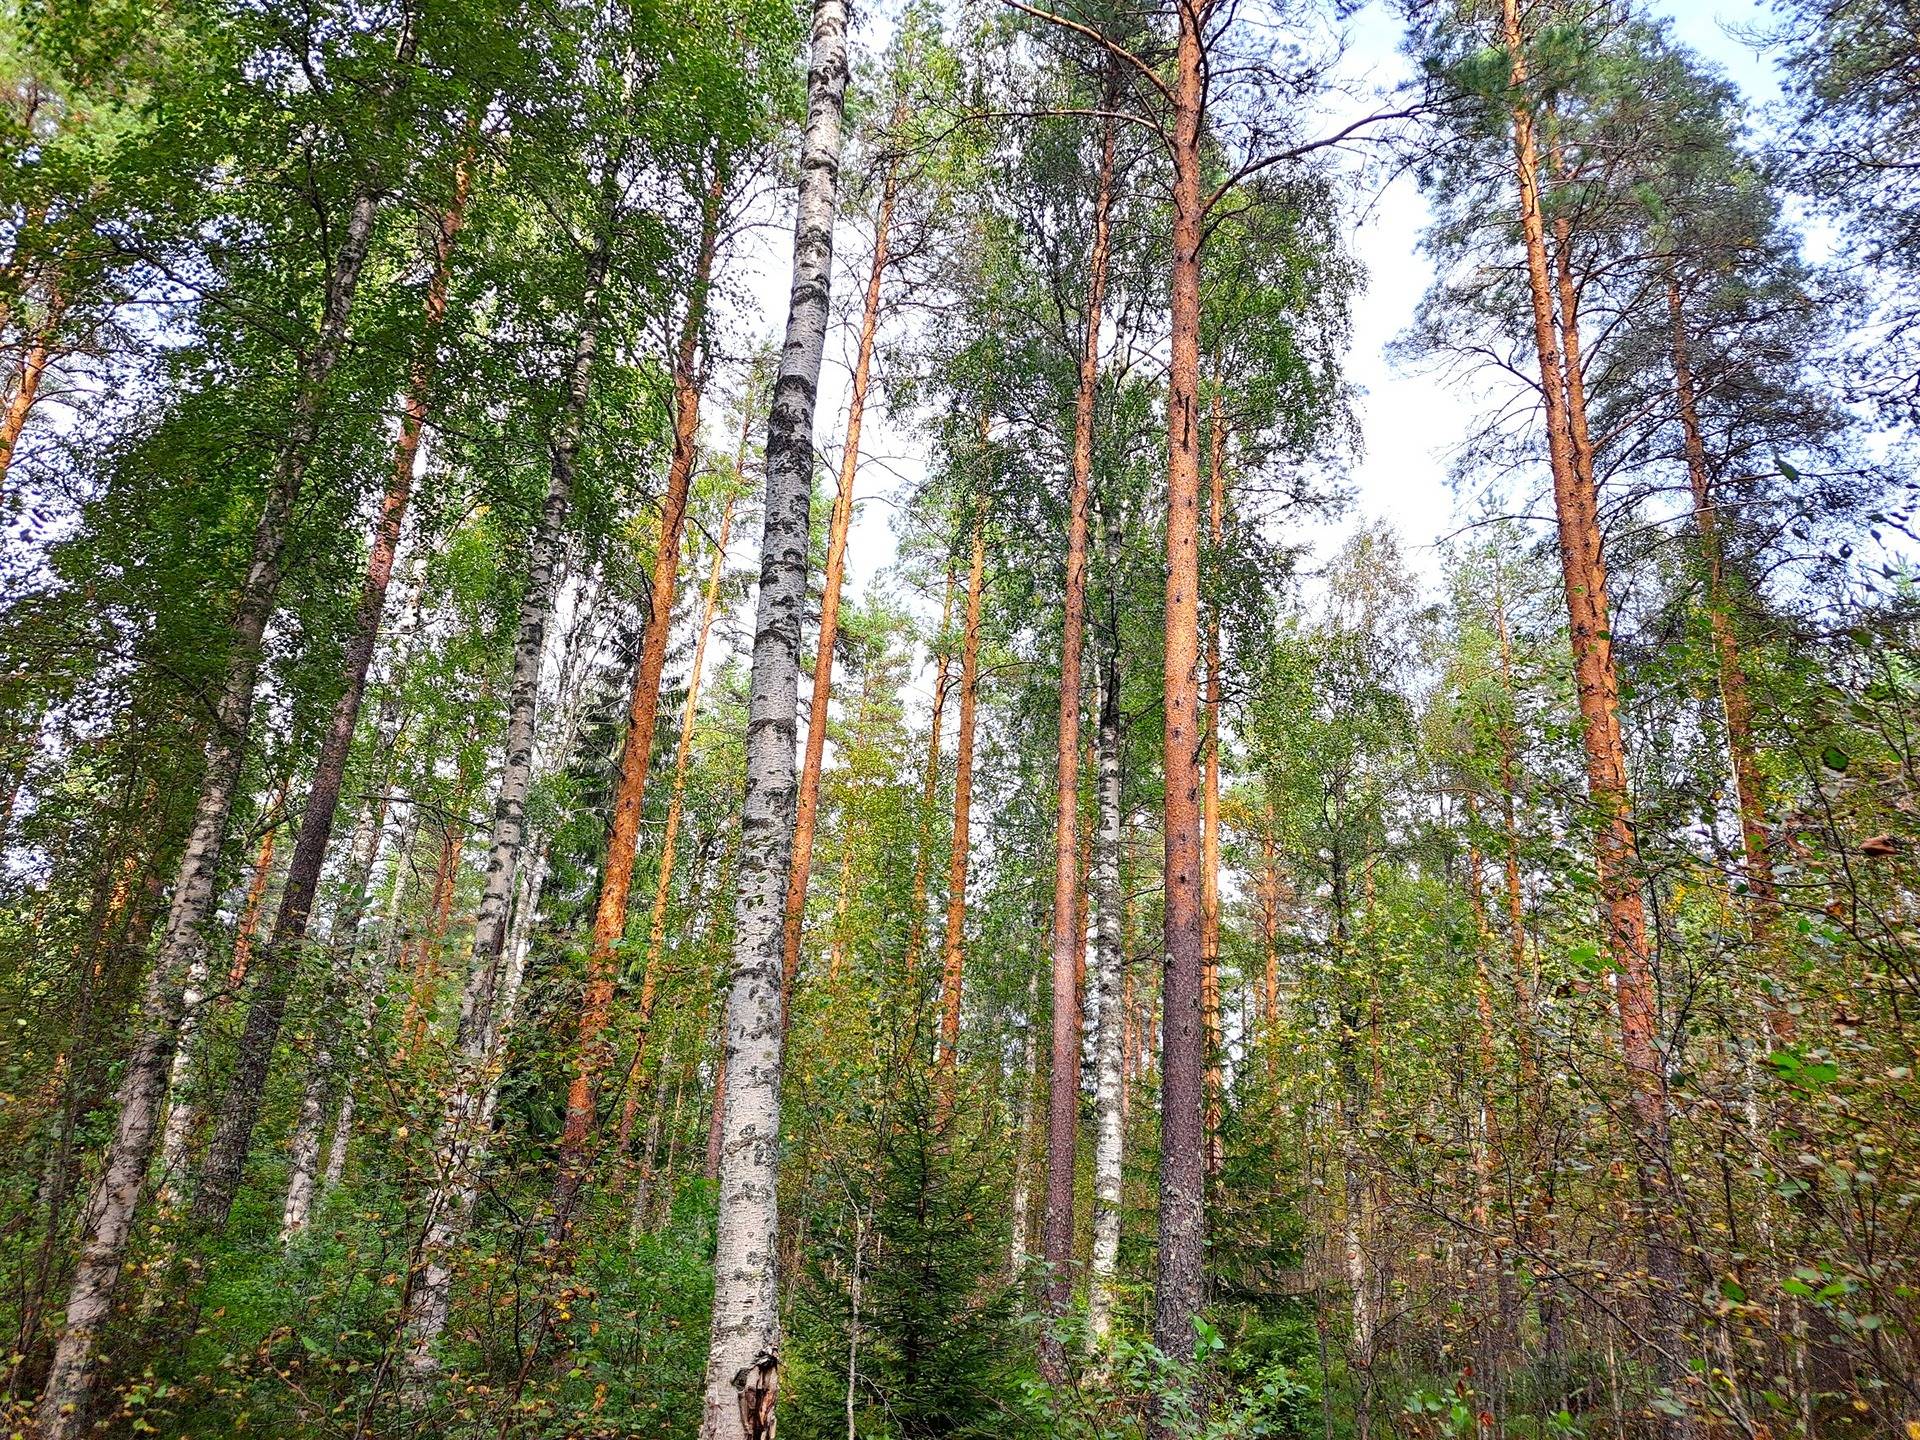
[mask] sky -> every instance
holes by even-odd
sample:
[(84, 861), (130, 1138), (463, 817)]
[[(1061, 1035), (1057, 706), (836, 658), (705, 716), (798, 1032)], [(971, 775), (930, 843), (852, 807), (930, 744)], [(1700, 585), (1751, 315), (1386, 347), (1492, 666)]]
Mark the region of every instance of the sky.
[[(1451, 386), (1444, 376), (1397, 368), (1385, 352), (1413, 315), (1433, 275), (1417, 243), (1427, 219), (1427, 208), (1412, 177), (1404, 176), (1366, 194), (1347, 239), (1369, 278), (1353, 309), (1353, 339), (1346, 370), (1357, 389), (1361, 452), (1347, 478), (1356, 497), (1347, 514), (1286, 538), (1306, 541), (1315, 555), (1329, 557), (1356, 526), (1384, 519), (1397, 530), (1407, 559), (1430, 586), (1442, 582), (1440, 542), (1458, 529), (1463, 517), (1448, 482), (1450, 459), (1485, 411), (1482, 401)], [(869, 405), (847, 568), (848, 599), (861, 594), (895, 559), (895, 499), (922, 468), (918, 438), (890, 422), (882, 406)], [(1764, 0), (1650, 0), (1648, 10), (1670, 22), (1678, 38), (1736, 81), (1758, 109), (1779, 94), (1771, 64), (1738, 36), (1766, 20)], [(1374, 0), (1347, 22), (1344, 78), (1355, 85), (1387, 88), (1408, 70), (1398, 48), (1403, 29), (1389, 4)], [(816, 418), (816, 443), (833, 471), (837, 472), (857, 314), (830, 334)], [(761, 232), (749, 288), (772, 335), (783, 320), (790, 263), (784, 226), (769, 226)], [(834, 276), (836, 313), (845, 315), (864, 283), (867, 239), (842, 233)], [(885, 42), (885, 20), (871, 18), (855, 36), (870, 49)], [(750, 563), (756, 536), (747, 534), (734, 563)]]

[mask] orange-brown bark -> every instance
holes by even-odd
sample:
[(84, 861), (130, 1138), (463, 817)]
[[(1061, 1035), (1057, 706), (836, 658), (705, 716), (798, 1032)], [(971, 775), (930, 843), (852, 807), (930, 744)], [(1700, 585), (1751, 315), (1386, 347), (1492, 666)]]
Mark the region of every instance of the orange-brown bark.
[(905, 965), (908, 994), (917, 994), (920, 954), (925, 942), (925, 921), (931, 850), (931, 820), (939, 782), (943, 717), (951, 675), (951, 655), (946, 643), (958, 578), (950, 563), (947, 573), (935, 657), (936, 665), (928, 746), (924, 775)]
[(937, 1057), (939, 1101), (943, 1113), (952, 1105), (964, 975), (966, 896), (970, 865), (970, 816), (978, 673), (979, 627), (984, 584), (985, 532), (983, 519), (977, 516), (973, 525), (963, 631), (959, 713), (957, 733), (953, 839), (949, 871), (949, 886), (942, 968), (943, 1002)]
[(424, 1041), (430, 1023), (446, 933), (449, 927), (466, 832), (464, 824), (451, 820), (443, 824), (427, 928), (414, 942), (413, 970), (408, 1003), (401, 1026), (401, 1054), (412, 1058)]
[[(1605, 911), (1606, 955), (1613, 972), (1638, 1167), (1652, 1290), (1649, 1336), (1661, 1359), (1661, 1377), (1676, 1389), (1685, 1382), (1687, 1346), (1675, 1303), (1682, 1278), (1680, 1257), (1662, 1217), (1675, 1198), (1671, 1175), (1672, 1148), (1658, 1029), (1657, 1005), (1618, 709), (1619, 693), (1579, 347), (1578, 293), (1572, 279), (1571, 247), (1563, 233), (1556, 250), (1558, 316), (1539, 186), (1539, 146), (1533, 111), (1525, 98), (1516, 98), (1510, 106), (1522, 231), (1546, 416), (1563, 576), (1590, 802), (1596, 812), (1596, 872)], [(1523, 97), (1529, 80), (1518, 0), (1503, 0), (1502, 14), (1513, 95)], [(1673, 1429), (1690, 1433), (1690, 1420), (1679, 1419)]]
[[(1168, 1355), (1188, 1353), (1204, 1292), (1205, 1194), (1205, 1037), (1202, 1013), (1201, 825), (1197, 757), (1202, 737), (1197, 676), (1199, 661), (1199, 389), (1200, 255), (1203, 236), (1202, 138), (1205, 97), (1204, 34), (1212, 6), (1200, 0), (1179, 9), (1169, 137), (1173, 165), (1168, 392), (1168, 472), (1163, 660), (1164, 868), (1164, 953), (1161, 1028), (1162, 1158), (1159, 1205), (1159, 1249), (1152, 1339)], [(1158, 1440), (1174, 1434), (1173, 1415), (1156, 1410), (1150, 1433)]]
[(874, 346), (889, 255), (890, 226), (896, 195), (896, 171), (890, 168), (884, 184), (876, 224), (875, 244), (865, 296), (836, 496), (830, 520), (816, 658), (811, 690), (804, 758), (799, 783), (792, 853), (783, 921), (782, 994), (783, 1025), (790, 1023), (792, 990), (797, 977), (813, 848), (817, 829), (819, 789), (824, 750), (845, 559)]
[[(1679, 285), (1670, 280), (1667, 289), (1671, 328), (1671, 353), (1696, 532), (1706, 581), (1708, 618), (1716, 655), (1719, 685), (1743, 843), (1743, 856), (1749, 893), (1748, 918), (1755, 945), (1764, 952), (1771, 946), (1776, 904), (1765, 783), (1753, 734), (1753, 707), (1727, 580), (1725, 560), (1690, 357), (1683, 301)], [(1797, 1030), (1792, 1015), (1779, 1005), (1767, 1006), (1767, 1020), (1777, 1040), (1790, 1041)]]
[(557, 1233), (564, 1236), (573, 1200), (584, 1177), (586, 1143), (593, 1127), (598, 1090), (612, 1050), (607, 1028), (617, 969), (616, 950), (624, 934), (659, 697), (678, 578), (679, 553), (697, 458), (699, 410), (703, 386), (700, 355), (710, 281), (727, 181), (725, 167), (716, 170), (704, 200), (700, 245), (673, 366), (674, 436), (650, 587), (650, 611), (629, 698), (627, 723), (591, 936), (587, 977), (579, 1014), (576, 1065), (567, 1098), (554, 1200)]
[(5, 498), (7, 480), (17, 443), (38, 397), (45, 372), (53, 357), (53, 340), (64, 309), (64, 298), (56, 275), (50, 284), (46, 314), (30, 338), (13, 391), (4, 411), (0, 413), (0, 500)]
[(255, 860), (237, 929), (227, 983), (230, 990), (240, 986), (250, 965), (254, 938), (271, 878), (279, 833), (284, 816), (283, 811), (292, 777), (286, 777), (281, 781), (268, 805), (268, 824)]
[[(676, 750), (674, 781), (664, 827), (640, 991), (635, 1012), (635, 1029), (618, 1149), (625, 1153), (643, 1093), (639, 1080), (656, 999), (687, 775), (694, 736), (706, 647), (717, 608), (735, 500), (730, 494), (724, 504), (704, 596)], [(742, 435), (742, 460), (747, 439)]]

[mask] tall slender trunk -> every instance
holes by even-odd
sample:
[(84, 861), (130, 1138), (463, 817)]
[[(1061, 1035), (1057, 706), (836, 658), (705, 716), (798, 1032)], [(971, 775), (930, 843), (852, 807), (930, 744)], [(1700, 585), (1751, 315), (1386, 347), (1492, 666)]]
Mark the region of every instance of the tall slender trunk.
[[(1525, 899), (1520, 860), (1518, 746), (1515, 722), (1509, 713), (1497, 727), (1501, 792), (1501, 814), (1504, 845), (1504, 884), (1508, 926), (1508, 955), (1516, 1009), (1515, 1044), (1524, 1095), (1529, 1106), (1533, 1103), (1537, 1074), (1532, 1028), (1534, 1013), (1533, 990), (1527, 952)], [(1503, 586), (1496, 593), (1497, 642), (1502, 687), (1510, 707), (1517, 704), (1512, 658), (1512, 645)]]
[(1114, 1281), (1117, 1276), (1123, 1201), (1123, 1042), (1126, 1027), (1120, 860), (1122, 836), (1118, 658), (1114, 645), (1101, 668), (1101, 706), (1096, 741), (1098, 759), (1097, 802), (1093, 887), (1096, 898), (1096, 962), (1097, 1010), (1093, 1244), (1090, 1257), (1088, 1339), (1091, 1352), (1102, 1353), (1111, 1332)]
[(1013, 1190), (1011, 1201), (1010, 1265), (1012, 1278), (1017, 1282), (1025, 1272), (1030, 1255), (1028, 1248), (1031, 1228), (1032, 1152), (1038, 1122), (1037, 1079), (1038, 1047), (1037, 1040), (1038, 969), (1030, 974), (1027, 995), (1027, 1024), (1024, 1032), (1018, 1073), (1021, 1081), (1021, 1106), (1013, 1154)]
[[(1717, 659), (1718, 678), (1742, 836), (1748, 893), (1747, 918), (1755, 946), (1765, 955), (1773, 945), (1777, 915), (1765, 786), (1753, 733), (1753, 708), (1727, 578), (1723, 546), (1692, 368), (1682, 294), (1677, 281), (1669, 279), (1667, 293), (1671, 327), (1671, 358), (1697, 537), (1706, 581), (1708, 617)], [(1777, 1004), (1767, 1006), (1767, 1018), (1777, 1040), (1792, 1041), (1796, 1028), (1792, 1015)]]
[[(1476, 1184), (1473, 1218), (1482, 1250), (1483, 1294), (1491, 1301), (1495, 1320), (1482, 1347), (1479, 1387), (1483, 1396), (1497, 1394), (1501, 1371), (1516, 1335), (1513, 1293), (1507, 1249), (1499, 1237), (1505, 1232), (1495, 1216), (1496, 1164), (1503, 1147), (1495, 1099), (1499, 1073), (1496, 1044), (1496, 1021), (1492, 979), (1488, 959), (1496, 943), (1483, 889), (1481, 853), (1477, 839), (1470, 838), (1467, 857), (1467, 888), (1474, 927), (1472, 952), (1477, 1033), (1478, 1088), (1480, 1097), (1479, 1131), (1473, 1150)], [(1466, 801), (1469, 826), (1477, 830), (1479, 817), (1476, 798), (1468, 791)]]
[(238, 1189), (265, 1094), (268, 1075), (338, 811), (347, 762), (364, 695), (431, 398), (432, 372), (446, 310), (451, 249), (464, 214), (471, 178), (471, 148), (456, 163), (452, 195), (428, 241), (433, 266), (394, 461), (376, 525), (344, 667), (345, 685), (331, 713), (307, 796), (271, 935), (259, 962), (260, 973), (240, 1043), (238, 1060), (222, 1102), (191, 1211), (197, 1224), (223, 1227)]
[(586, 1169), (588, 1143), (595, 1121), (598, 1092), (613, 1049), (606, 1030), (617, 970), (616, 950), (625, 933), (633, 871), (678, 578), (679, 553), (697, 460), (699, 411), (704, 382), (699, 356), (728, 175), (725, 163), (717, 165), (703, 203), (702, 227), (692, 284), (674, 362), (674, 438), (650, 588), (650, 608), (643, 644), (633, 676), (624, 740), (591, 935), (586, 982), (578, 1020), (576, 1067), (568, 1091), (559, 1149), (559, 1165), (552, 1199), (554, 1237), (564, 1241)]
[(1265, 812), (1265, 823), (1261, 834), (1262, 862), (1258, 890), (1263, 961), (1261, 996), (1262, 1019), (1270, 1080), (1276, 1072), (1279, 1060), (1278, 1031), (1280, 1016), (1280, 929), (1284, 897), (1272, 805), (1269, 799)]
[(488, 861), (454, 1045), (454, 1063), (438, 1138), (437, 1176), (427, 1203), (427, 1218), (403, 1325), (407, 1343), (405, 1387), (412, 1401), (423, 1401), (439, 1370), (435, 1347), (450, 1310), (453, 1256), (468, 1219), (473, 1170), (482, 1160), (500, 1050), (502, 998), (516, 989), (520, 967), (502, 962), (507, 955), (508, 922), (526, 836), (525, 803), (533, 773), (536, 724), (546, 639), (558, 590), (567, 519), (572, 500), (577, 453), (590, 394), (602, 318), (602, 294), (613, 249), (615, 176), (620, 163), (614, 158), (602, 183), (601, 230), (587, 264), (580, 320), (567, 380), (565, 402), (552, 443), (549, 485), (531, 537), (527, 576), (519, 611), (507, 721), (504, 762), (494, 807)]
[[(1200, 805), (1196, 760), (1201, 738), (1198, 689), (1199, 293), (1202, 233), (1201, 145), (1205, 87), (1202, 47), (1209, 0), (1180, 8), (1172, 113), (1173, 199), (1170, 356), (1168, 405), (1169, 461), (1164, 638), (1164, 959), (1162, 1001), (1162, 1159), (1159, 1206), (1159, 1250), (1152, 1340), (1170, 1357), (1190, 1354), (1194, 1323), (1203, 1302), (1205, 1127)], [(1157, 1408), (1150, 1428), (1155, 1440), (1169, 1440), (1170, 1419)]]
[(13, 392), (0, 416), (0, 506), (6, 501), (8, 478), (19, 438), (36, 403), (46, 370), (53, 358), (53, 342), (64, 314), (65, 300), (58, 273), (49, 277), (47, 306), (40, 322), (32, 331)]
[[(1639, 881), (1639, 866), (1618, 710), (1618, 680), (1579, 356), (1577, 294), (1571, 280), (1569, 246), (1559, 245), (1558, 322), (1539, 187), (1539, 154), (1534, 112), (1523, 98), (1511, 106), (1522, 230), (1547, 426), (1570, 637), (1581, 718), (1589, 799), (1596, 813), (1596, 872), (1606, 915), (1606, 952), (1614, 971), (1649, 1272), (1649, 1336), (1660, 1378), (1682, 1402), (1688, 1393), (1688, 1344), (1678, 1303), (1684, 1268), (1663, 1216), (1683, 1200), (1674, 1174), (1663, 1061), (1658, 1038), (1657, 1000)], [(1502, 0), (1512, 93), (1523, 97), (1528, 79), (1518, 0)], [(1671, 1435), (1692, 1436), (1698, 1429), (1689, 1414), (1660, 1424)]]
[(932, 847), (933, 810), (938, 791), (940, 772), (942, 724), (950, 680), (952, 656), (946, 642), (957, 585), (957, 577), (951, 561), (948, 567), (935, 655), (935, 678), (931, 709), (928, 747), (923, 781), (905, 965), (908, 996), (917, 996), (920, 954), (925, 942), (927, 893)]
[(943, 1121), (951, 1108), (954, 1091), (964, 972), (966, 902), (970, 870), (970, 816), (978, 677), (979, 630), (984, 580), (985, 534), (983, 518), (977, 515), (973, 523), (963, 634), (952, 845), (942, 971), (942, 1012), (936, 1065), (939, 1113)]
[(834, 214), (847, 79), (848, 0), (814, 0), (806, 130), (802, 145), (792, 284), (785, 340), (768, 424), (765, 519), (751, 678), (732, 974), (726, 1006), (725, 1089), (715, 1247), (715, 1295), (705, 1380), (701, 1440), (772, 1440), (781, 1343), (778, 1308), (776, 1191), (784, 1030), (784, 904), (791, 872), (795, 793), (795, 738), (801, 618), (805, 606), (815, 404), (828, 315)]
[[(1118, 125), (1110, 116), (1104, 123), (1096, 185), (1086, 307), (1075, 402), (1062, 611), (1062, 646), (1058, 689), (1054, 832), (1054, 879), (1050, 933), (1052, 1016), (1049, 1083), (1046, 1198), (1042, 1229), (1042, 1257), (1048, 1269), (1043, 1297), (1048, 1315), (1056, 1321), (1065, 1315), (1072, 1293), (1077, 1125), (1080, 1097), (1080, 979), (1084, 960), (1079, 911), (1078, 827), (1081, 701), (1090, 495), (1104, 305), (1109, 276), (1110, 224)], [(1065, 1377), (1065, 1356), (1053, 1326), (1042, 1327), (1039, 1351), (1042, 1373), (1053, 1384)]]
[[(640, 1079), (664, 949), (666, 926), (687, 775), (695, 735), (705, 651), (716, 612), (724, 570), (735, 496), (729, 495), (724, 504), (704, 597), (676, 749), (674, 781), (665, 822), (642, 974), (642, 989), (636, 1009), (633, 1059), (629, 1063), (630, 1078), (622, 1122), (622, 1134), (630, 1133), (643, 1092)], [(744, 462), (745, 438), (743, 433), (740, 463)]]
[(875, 243), (864, 303), (836, 496), (830, 520), (816, 656), (809, 707), (804, 761), (800, 776), (792, 855), (783, 915), (782, 1004), (783, 1025), (791, 1022), (791, 996), (798, 971), (814, 839), (848, 535), (850, 528), (864, 414), (889, 249), (891, 219), (896, 197), (897, 161), (889, 164), (876, 223)]
[(243, 982), (250, 968), (254, 940), (273, 874), (279, 836), (285, 818), (284, 809), (293, 776), (289, 773), (279, 783), (268, 803), (266, 828), (255, 858), (237, 926), (226, 986), (230, 992)]
[(381, 929), (364, 981), (352, 1062), (341, 1096), (320, 1185), (322, 1194), (335, 1188), (343, 1177), (357, 1106), (354, 1076), (363, 1073), (370, 1060), (388, 975), (400, 947), (399, 922), (406, 896), (408, 879), (422, 819), (418, 805), (409, 801), (393, 850), (393, 869), (389, 879)]
[[(1217, 1178), (1223, 1167), (1222, 1112), (1223, 1098), (1221, 997), (1219, 975), (1220, 929), (1220, 783), (1221, 629), (1217, 605), (1209, 607), (1207, 619), (1205, 699), (1206, 713), (1203, 737), (1202, 857), (1201, 890), (1203, 977), (1203, 1006), (1208, 1052), (1206, 1114), (1208, 1175)], [(1210, 396), (1208, 436), (1208, 521), (1210, 548), (1216, 557), (1224, 544), (1226, 495), (1225, 478), (1225, 429), (1222, 394), (1217, 380)]]
[[(288, 1184), (282, 1215), (282, 1242), (291, 1242), (307, 1225), (316, 1195), (337, 1181), (344, 1159), (354, 1106), (351, 1077), (364, 1068), (391, 952), (388, 942), (377, 947), (364, 975), (360, 973), (361, 941), (375, 871), (388, 825), (395, 749), (403, 722), (401, 682), (409, 668), (421, 627), (426, 555), (420, 545), (411, 558), (401, 619), (392, 636), (387, 693), (378, 712), (373, 734), (374, 794), (366, 802), (349, 856), (342, 909), (332, 928), (333, 960), (322, 1010), (329, 1019), (337, 1003), (347, 1001), (360, 1016), (358, 1027), (344, 1031), (330, 1022), (316, 1026), (314, 1050), (289, 1151)], [(320, 1151), (327, 1112), (337, 1089), (341, 1090), (333, 1147), (325, 1174), (320, 1173)], [(418, 808), (412, 808), (399, 833), (399, 856), (410, 852), (419, 822)], [(341, 1045), (352, 1035), (351, 1068), (343, 1067)], [(341, 1087), (343, 1068), (349, 1083)]]
[[(189, 970), (182, 1013), (166, 1086), (170, 1102), (161, 1133), (158, 1166), (158, 1192), (161, 1205), (170, 1212), (177, 1211), (188, 1199), (187, 1173), (190, 1147), (202, 1113), (187, 1083), (192, 1070), (211, 970), (210, 958), (204, 946)], [(284, 808), (293, 777), (290, 772), (279, 781), (265, 806), (266, 828), (251, 873), (236, 933), (226, 986), (229, 995), (239, 986), (248, 969), (253, 936), (272, 876), (279, 834), (285, 819)]]
[[(35, 1416), (45, 1440), (69, 1440), (80, 1433), (94, 1376), (98, 1330), (106, 1319), (152, 1153), (190, 974), (197, 960), (204, 963), (205, 925), (211, 914), (220, 855), (226, 841), (234, 795), (243, 768), (264, 638), (282, 575), (292, 515), (320, 428), (329, 381), (344, 345), (348, 318), (373, 235), (380, 200), (372, 191), (358, 193), (330, 272), (317, 341), (304, 357), (292, 415), (274, 466), (232, 619), (228, 655), (193, 821), (181, 859), (163, 936), (150, 971), (133, 1051), (121, 1081), (115, 1129), (82, 1222), (80, 1252), (66, 1305), (66, 1321)], [(402, 44), (402, 63), (410, 63), (411, 36)]]
[[(397, 1062), (411, 1061), (426, 1038), (435, 1009), (447, 932), (450, 924), (466, 837), (464, 824), (455, 816), (441, 822), (437, 859), (427, 923), (422, 933), (415, 938), (413, 973), (395, 1057)], [(468, 798), (463, 785), (458, 798), (463, 802)]]

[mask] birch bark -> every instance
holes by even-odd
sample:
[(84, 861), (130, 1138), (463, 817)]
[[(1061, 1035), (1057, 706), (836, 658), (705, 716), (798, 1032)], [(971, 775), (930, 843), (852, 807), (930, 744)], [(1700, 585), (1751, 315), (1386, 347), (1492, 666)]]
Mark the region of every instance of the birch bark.
[(1104, 1350), (1111, 1332), (1114, 1281), (1117, 1274), (1123, 1203), (1123, 1042), (1126, 1027), (1120, 860), (1122, 834), (1119, 705), (1119, 674), (1116, 656), (1110, 653), (1101, 673), (1101, 706), (1097, 737), (1098, 770), (1094, 881), (1097, 920), (1096, 961), (1097, 1013), (1094, 1184), (1094, 1224), (1089, 1283), (1089, 1349), (1097, 1356)]
[(729, 988), (715, 1252), (715, 1294), (704, 1390), (702, 1440), (771, 1440), (781, 1344), (778, 1309), (776, 1188), (782, 1079), (784, 902), (791, 869), (795, 795), (795, 740), (801, 620), (805, 604), (815, 405), (828, 316), (834, 216), (847, 80), (848, 0), (815, 0), (789, 312), (768, 427), (761, 574), (753, 649), (732, 972)]

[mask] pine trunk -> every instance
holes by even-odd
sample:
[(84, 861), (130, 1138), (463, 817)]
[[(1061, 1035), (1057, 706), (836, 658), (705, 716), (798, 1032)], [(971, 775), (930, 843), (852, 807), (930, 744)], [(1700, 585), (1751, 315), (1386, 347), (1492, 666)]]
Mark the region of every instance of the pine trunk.
[[(1678, 283), (1670, 281), (1667, 290), (1671, 327), (1671, 355), (1696, 531), (1707, 588), (1707, 605), (1740, 822), (1749, 899), (1747, 910), (1753, 941), (1764, 957), (1772, 946), (1777, 916), (1765, 787), (1753, 733), (1753, 707), (1727, 580), (1725, 559), (1690, 358), (1682, 295)], [(1767, 1006), (1767, 1019), (1777, 1041), (1791, 1042), (1796, 1029), (1792, 1015), (1778, 1005)]]
[[(1201, 742), (1198, 685), (1199, 340), (1202, 203), (1203, 34), (1210, 6), (1203, 2), (1180, 10), (1172, 116), (1173, 198), (1170, 359), (1168, 377), (1169, 463), (1164, 634), (1164, 929), (1159, 1236), (1153, 1341), (1167, 1356), (1188, 1356), (1204, 1294), (1205, 1190), (1205, 1035), (1202, 1010), (1201, 824), (1197, 757)], [(1155, 1440), (1169, 1440), (1173, 1433), (1170, 1407), (1156, 1407), (1150, 1431)]]
[(776, 1188), (782, 1083), (784, 904), (791, 872), (795, 812), (795, 740), (801, 623), (806, 597), (815, 404), (828, 317), (834, 215), (847, 79), (848, 0), (814, 0), (807, 126), (803, 138), (789, 315), (768, 427), (761, 575), (752, 663), (732, 974), (726, 1003), (725, 1092), (718, 1162), (719, 1196), (715, 1243), (715, 1295), (704, 1389), (702, 1440), (771, 1440), (781, 1345), (778, 1305)]
[(970, 828), (973, 757), (978, 678), (979, 630), (984, 580), (985, 536), (983, 521), (977, 517), (973, 525), (963, 634), (952, 845), (942, 971), (942, 1012), (936, 1065), (939, 1114), (942, 1120), (950, 1113), (955, 1085), (964, 975), (965, 923), (971, 852)]
[[(1606, 919), (1606, 953), (1614, 971), (1649, 1271), (1649, 1335), (1658, 1374), (1679, 1401), (1687, 1398), (1688, 1344), (1678, 1308), (1683, 1263), (1662, 1216), (1681, 1199), (1673, 1179), (1665, 1078), (1658, 1033), (1657, 1006), (1618, 710), (1618, 681), (1578, 344), (1578, 315), (1567, 244), (1559, 246), (1558, 320), (1539, 187), (1539, 155), (1534, 114), (1523, 99), (1511, 109), (1522, 229), (1547, 425), (1564, 585), (1586, 764), (1588, 798), (1598, 813), (1595, 866)], [(1513, 93), (1523, 95), (1528, 81), (1518, 0), (1502, 0)], [(1690, 1437), (1698, 1431), (1690, 1416), (1660, 1422), (1668, 1434)]]
[(642, 973), (642, 989), (636, 1009), (633, 1054), (629, 1064), (628, 1091), (621, 1123), (623, 1136), (630, 1133), (644, 1089), (640, 1081), (665, 944), (665, 936), (688, 767), (695, 733), (705, 651), (717, 609), (735, 499), (730, 494), (725, 501), (704, 597), (676, 749), (675, 772), (665, 823)]
[(13, 392), (0, 416), (0, 505), (4, 505), (7, 493), (7, 482), (19, 438), (38, 397), (46, 370), (53, 357), (52, 344), (64, 311), (64, 296), (59, 284), (59, 278), (56, 274), (50, 281), (46, 312), (29, 339)]
[(247, 745), (264, 638), (281, 578), (292, 514), (320, 427), (328, 383), (343, 346), (353, 299), (370, 246), (379, 205), (374, 194), (357, 195), (330, 274), (317, 344), (307, 353), (287, 434), (276, 459), (234, 612), (227, 660), (192, 826), (180, 861), (163, 936), (151, 967), (133, 1049), (121, 1082), (115, 1128), (80, 1228), (80, 1249), (66, 1305), (66, 1321), (35, 1416), (45, 1440), (67, 1440), (81, 1433), (94, 1376), (98, 1333), (107, 1316), (152, 1153), (186, 998), (186, 980), (197, 962), (204, 963), (205, 927), (212, 913), (216, 878)]
[(576, 1068), (569, 1087), (560, 1142), (558, 1173), (552, 1199), (554, 1237), (564, 1241), (586, 1168), (599, 1090), (613, 1050), (606, 1029), (617, 970), (616, 950), (624, 936), (659, 699), (678, 580), (679, 553), (698, 456), (698, 425), (703, 386), (700, 352), (727, 177), (725, 167), (717, 167), (706, 195), (694, 275), (674, 362), (674, 436), (656, 554), (650, 580), (650, 607), (642, 648), (633, 675), (624, 740), (591, 935), (586, 983), (578, 1019)]
[(927, 894), (932, 845), (933, 809), (937, 796), (940, 773), (942, 725), (950, 681), (951, 657), (946, 641), (958, 579), (950, 562), (948, 567), (935, 655), (935, 677), (931, 708), (928, 748), (923, 781), (905, 965), (907, 994), (918, 996), (920, 955), (925, 942)]

